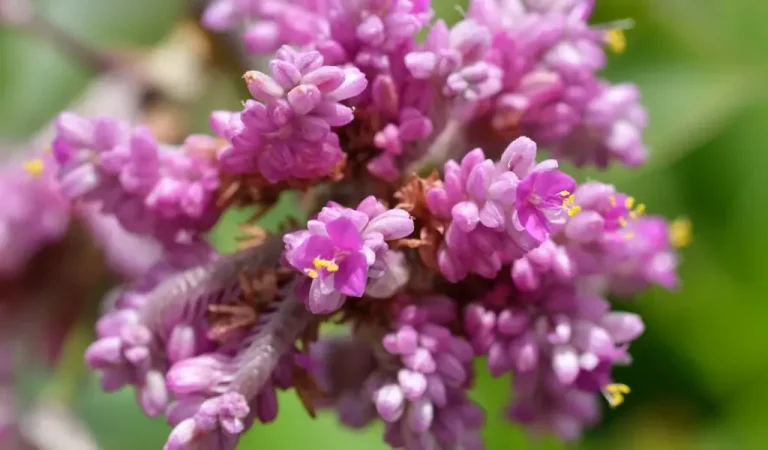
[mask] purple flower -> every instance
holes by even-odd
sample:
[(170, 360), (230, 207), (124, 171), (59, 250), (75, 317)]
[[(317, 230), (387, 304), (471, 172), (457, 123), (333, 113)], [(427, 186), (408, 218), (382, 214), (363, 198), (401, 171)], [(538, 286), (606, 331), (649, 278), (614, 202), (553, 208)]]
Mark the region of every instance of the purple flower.
[(432, 28), (426, 40), (424, 50), (409, 53), (405, 58), (405, 63), (413, 77), (420, 79), (436, 78), (441, 85), (441, 93), (449, 98), (460, 98), (465, 101), (475, 101), (485, 99), (498, 93), (502, 86), (502, 72), (499, 67), (484, 60), (491, 45), (491, 35), (488, 29), (472, 20), (465, 20), (458, 23), (449, 31), (444, 21), (438, 21)]
[(598, 399), (594, 394), (582, 391), (571, 386), (562, 384), (554, 377), (552, 372), (543, 368), (514, 376), (513, 384), (516, 395), (513, 403), (508, 410), (508, 416), (511, 420), (521, 424), (531, 433), (537, 436), (552, 433), (567, 441), (577, 440), (582, 435), (584, 428), (595, 425), (599, 419), (600, 413)]
[(569, 212), (568, 200), (575, 185), (572, 179), (558, 170), (555, 160), (546, 160), (536, 165), (536, 143), (524, 137), (511, 142), (497, 164), (486, 158), (482, 150), (476, 149), (466, 155), (459, 164), (453, 161), (446, 162), (443, 186), (432, 187), (427, 193), (427, 203), (432, 213), (448, 223), (444, 243), (438, 251), (438, 263), (443, 274), (451, 281), (459, 281), (471, 271), (489, 279), (495, 277), (504, 263), (518, 258), (547, 237), (555, 228), (563, 223)]
[(287, 262), (311, 279), (307, 296), (307, 306), (314, 314), (326, 314), (338, 310), (348, 296), (361, 297), (365, 291), (369, 276), (379, 277), (383, 275), (386, 267), (381, 267), (381, 260), (388, 251), (387, 241), (406, 237), (414, 231), (413, 220), (407, 212), (399, 209), (386, 210), (374, 197), (368, 197), (354, 210), (333, 205), (323, 208), (316, 220), (309, 221), (307, 230), (295, 232), (285, 236)]
[[(413, 80), (407, 77), (396, 77), (382, 74), (375, 77), (370, 90), (370, 110), (376, 112), (373, 121), (382, 123), (381, 128), (373, 136), (373, 145), (382, 151), (367, 164), (368, 171), (375, 176), (391, 182), (399, 178), (400, 170), (405, 163), (423, 155), (433, 131), (432, 121), (426, 113), (431, 106), (427, 95), (425, 96), (419, 80)], [(419, 95), (412, 94), (419, 91)]]
[(322, 2), (310, 0), (299, 0), (289, 3), (278, 0), (212, 0), (202, 16), (202, 24), (215, 31), (225, 31), (244, 26), (243, 39), (247, 49), (255, 53), (266, 53), (276, 51), (281, 45), (288, 44), (305, 45), (328, 36), (329, 30), (328, 20), (325, 16), (327, 10)]
[(0, 210), (0, 277), (10, 277), (16, 275), (23, 269), (36, 252), (45, 245), (62, 239), (70, 223), (71, 210), (51, 173), (52, 162), (50, 157), (29, 159), (25, 164), (7, 163), (0, 167), (0, 188), (4, 194)]
[(646, 110), (639, 104), (640, 94), (638, 88), (632, 84), (609, 85), (603, 82), (595, 88), (584, 108), (579, 126), (574, 129), (572, 133), (560, 141), (554, 142), (551, 148), (555, 155), (573, 160), (577, 164), (594, 163), (601, 167), (605, 167), (611, 162), (615, 160), (629, 166), (638, 166), (644, 162), (647, 157), (647, 151), (642, 140), (642, 133), (648, 124)]
[(488, 368), (495, 377), (511, 371), (514, 375), (516, 398), (509, 415), (512, 419), (530, 426), (533, 431), (552, 431), (567, 439), (578, 437), (584, 425), (591, 424), (597, 416), (593, 396), (611, 389), (610, 368), (617, 364), (627, 364), (630, 360), (627, 351), (628, 344), (644, 331), (643, 321), (635, 314), (610, 311), (608, 302), (596, 296), (577, 293), (575, 286), (550, 281), (529, 293), (521, 292), (503, 284), (497, 285), (481, 303), (475, 303), (467, 308), (465, 316), (465, 328), (477, 354), (488, 354)]
[(455, 305), (451, 299), (436, 296), (419, 300), (401, 310), (391, 332), (382, 338), (383, 354), (374, 353), (365, 343), (354, 339), (338, 340), (320, 343), (313, 352), (318, 361), (320, 379), (331, 395), (329, 406), (335, 407), (344, 423), (359, 427), (369, 423), (375, 411), (386, 424), (385, 441), (393, 447), (414, 450), (424, 448), (447, 448), (458, 445), (470, 449), (482, 448), (478, 432), (484, 421), (484, 412), (467, 398), (467, 391), (471, 387), (473, 350), (465, 340), (452, 334), (447, 325), (456, 318)]
[(64, 112), (59, 115), (56, 121), (56, 137), (53, 143), (53, 155), (60, 166), (59, 179), (62, 191), (65, 195), (71, 198), (86, 196), (86, 198), (98, 198), (111, 194), (110, 190), (115, 188), (111, 180), (119, 171), (128, 151), (126, 144), (129, 134), (128, 126), (108, 118), (88, 119), (69, 112)]
[(353, 120), (352, 108), (342, 105), (342, 101), (358, 95), (365, 89), (367, 82), (363, 74), (354, 67), (342, 68), (323, 65), (323, 58), (319, 52), (313, 51), (299, 53), (289, 47), (282, 47), (270, 65), (272, 76), (256, 71), (246, 72), (245, 77), (249, 90), (256, 101), (246, 102), (245, 108), (238, 119), (230, 118), (230, 123), (223, 127), (231, 138), (232, 145), (222, 150), (218, 157), (225, 170), (236, 173), (247, 173), (257, 171), (272, 183), (291, 178), (307, 179), (326, 176), (343, 158), (337, 137), (330, 128), (346, 125)]
[(602, 47), (607, 45), (618, 51), (623, 50), (623, 36), (620, 30), (592, 27), (587, 24), (594, 2), (584, 0), (561, 2), (507, 2), (492, 0), (472, 1), (468, 17), (488, 29), (492, 36), (488, 60), (503, 70), (503, 86), (495, 98), (491, 110), (493, 126), (499, 131), (520, 130), (541, 144), (549, 146), (555, 155), (568, 159), (579, 165), (590, 163), (603, 167), (615, 160), (634, 167), (645, 161), (646, 151), (641, 139), (642, 130), (647, 126), (645, 111), (638, 103), (639, 95), (635, 86), (624, 84), (613, 86), (597, 79), (597, 72), (605, 66), (606, 56)]
[(397, 0), (388, 1), (374, 0), (364, 0), (352, 2), (338, 2), (326, 12), (330, 25), (330, 41), (319, 44), (318, 48), (339, 48), (333, 52), (347, 56), (343, 62), (349, 61), (364, 69), (374, 69), (380, 71), (387, 71), (393, 65), (392, 56), (398, 56), (398, 50), (404, 46), (412, 45), (417, 34), (429, 21), (432, 16), (432, 12), (427, 1)]
[(203, 23), (210, 28), (219, 31), (235, 28), (238, 23), (250, 22), (243, 33), (246, 46), (251, 52), (260, 53), (275, 51), (281, 44), (293, 44), (301, 46), (313, 46), (334, 64), (351, 62), (362, 68), (385, 70), (389, 68), (389, 56), (403, 46), (413, 42), (417, 34), (430, 20), (432, 13), (426, 1), (397, 0), (384, 2), (378, 0), (319, 2), (312, 0), (299, 0), (289, 3), (277, 0), (218, 0), (211, 3), (203, 15)]
[[(617, 192), (613, 186), (594, 182), (581, 185), (575, 192), (569, 208), (579, 213), (570, 217), (556, 238), (560, 244), (557, 259), (563, 262), (558, 264), (562, 266), (567, 256), (571, 273), (600, 279), (605, 291), (627, 297), (655, 283), (671, 290), (679, 285), (676, 272), (679, 258), (674, 246), (670, 223), (659, 217), (645, 216), (645, 206), (626, 194)], [(524, 273), (529, 272), (531, 277), (537, 278), (548, 269), (534, 266), (532, 273), (525, 268), (527, 261), (521, 260), (514, 263), (513, 278), (517, 281), (525, 278)], [(518, 278), (514, 277), (517, 270)]]
[(553, 225), (563, 225), (568, 217), (568, 211), (563, 205), (567, 200), (563, 197), (569, 197), (574, 190), (576, 185), (575, 181), (569, 176), (557, 170), (550, 170), (541, 172), (533, 172), (520, 182), (517, 188), (516, 212), (517, 218), (524, 229), (538, 241), (543, 241), (546, 235), (553, 230)]
[(81, 198), (98, 208), (100, 214), (113, 215), (128, 232), (155, 238), (168, 250), (186, 244), (191, 245), (218, 220), (220, 212), (215, 205), (215, 193), (219, 186), (218, 169), (200, 153), (203, 137), (191, 135), (181, 148), (160, 145), (146, 128), (140, 127), (130, 130), (128, 126), (109, 119), (90, 120), (71, 113), (62, 113), (57, 120), (57, 134), (53, 145), (54, 155), (60, 167), (58, 177), (62, 192), (70, 198)]

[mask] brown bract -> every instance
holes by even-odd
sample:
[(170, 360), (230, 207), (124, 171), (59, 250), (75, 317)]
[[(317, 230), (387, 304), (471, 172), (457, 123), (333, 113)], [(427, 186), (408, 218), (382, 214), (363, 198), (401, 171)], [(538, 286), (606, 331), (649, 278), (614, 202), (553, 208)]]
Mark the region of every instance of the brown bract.
[(344, 178), (347, 161), (346, 155), (333, 169), (329, 175), (322, 178), (309, 180), (301, 179), (293, 179), (275, 183), (271, 183), (259, 174), (240, 174), (222, 173), (216, 203), (218, 207), (224, 209), (232, 206), (239, 207), (257, 206), (257, 213), (259, 217), (277, 203), (282, 193), (286, 191), (295, 190), (306, 194), (312, 192), (317, 185), (327, 181), (338, 182)]
[(414, 219), (415, 225), (418, 235), (418, 239), (401, 239), (391, 244), (395, 247), (416, 249), (423, 263), (431, 269), (437, 270), (436, 253), (438, 247), (444, 233), (445, 226), (433, 216), (429, 210), (426, 200), (426, 194), (429, 189), (442, 183), (438, 171), (434, 171), (426, 178), (422, 178), (414, 174), (394, 196), (399, 202), (397, 207), (409, 212)]
[(249, 328), (255, 324), (261, 314), (277, 299), (282, 285), (292, 277), (292, 272), (288, 269), (278, 268), (276, 269), (264, 269), (248, 272), (241, 272), (239, 276), (240, 292), (239, 298), (228, 304), (216, 304), (208, 306), (210, 327), (209, 335), (213, 340), (224, 341), (235, 331)]

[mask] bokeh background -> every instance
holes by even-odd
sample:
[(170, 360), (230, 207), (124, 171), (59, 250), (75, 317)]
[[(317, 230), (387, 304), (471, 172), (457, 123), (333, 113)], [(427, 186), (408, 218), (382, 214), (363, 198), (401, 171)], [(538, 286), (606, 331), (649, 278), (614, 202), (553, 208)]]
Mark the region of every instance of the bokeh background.
[[(637, 171), (578, 172), (580, 177), (611, 181), (647, 204), (650, 212), (691, 218), (694, 229), (694, 243), (684, 251), (682, 292), (649, 291), (627, 307), (644, 315), (648, 330), (633, 348), (635, 364), (616, 375), (633, 388), (624, 406), (608, 413), (603, 426), (589, 433), (578, 449), (768, 449), (768, 296), (768, 175), (768, 0), (599, 0), (593, 22), (600, 23), (631, 17), (636, 25), (627, 33), (628, 51), (612, 57), (605, 76), (614, 81), (634, 81), (640, 85), (652, 121), (646, 137), (652, 153), (649, 165)], [(0, 142), (25, 140), (84, 92), (97, 75), (35, 36), (0, 28)], [(66, 359), (55, 375), (29, 375), (21, 387), (31, 396), (42, 392), (70, 402), (105, 450), (159, 449), (169, 429), (161, 422), (142, 417), (130, 391), (105, 395), (84, 369), (80, 349), (90, 329), (74, 336)], [(104, 48), (122, 48), (140, 53), (169, 39), (190, 16), (184, 0), (49, 0), (37, 2), (51, 19), (72, 34)], [(332, 416), (309, 419), (292, 393), (281, 397), (279, 420), (272, 426), (254, 428), (242, 443), (242, 449), (309, 448), (316, 450), (383, 449), (380, 427), (360, 434), (339, 428)], [(521, 448), (563, 448), (555, 440), (529, 440), (522, 431), (503, 420), (502, 409), (509, 395), (509, 380), (493, 380), (481, 369), (474, 396), (488, 409), (487, 446), (490, 450)], [(237, 108), (244, 95), (239, 78), (225, 72), (208, 72), (188, 110), (191, 118), (183, 127), (204, 132), (207, 111), (213, 108)], [(236, 213), (211, 234), (221, 250), (232, 251)], [(453, 0), (433, 0), (441, 16), (453, 21), (461, 15)], [(167, 72), (195, 70), (187, 61), (159, 57)], [(287, 205), (266, 220), (271, 225), (290, 210)], [(206, 43), (191, 41), (193, 49)]]

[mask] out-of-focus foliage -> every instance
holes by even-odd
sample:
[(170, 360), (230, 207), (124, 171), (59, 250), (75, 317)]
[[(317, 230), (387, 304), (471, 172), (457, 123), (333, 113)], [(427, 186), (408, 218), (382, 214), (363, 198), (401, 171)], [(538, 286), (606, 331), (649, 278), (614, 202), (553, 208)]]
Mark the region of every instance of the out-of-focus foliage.
[[(643, 200), (652, 212), (688, 216), (694, 224), (694, 243), (686, 251), (681, 275), (685, 285), (681, 293), (650, 292), (629, 306), (642, 311), (647, 323), (647, 333), (634, 348), (635, 364), (616, 375), (634, 389), (625, 404), (579, 446), (585, 449), (674, 449), (765, 448), (768, 411), (768, 359), (762, 349), (768, 342), (768, 302), (764, 301), (768, 285), (768, 221), (766, 169), (768, 165), (768, 27), (768, 2), (749, 0), (598, 0), (597, 22), (633, 17), (636, 26), (628, 32), (628, 52), (612, 57), (606, 77), (638, 82), (650, 111), (651, 125), (647, 137), (653, 153), (649, 165), (638, 171), (615, 170), (603, 177)], [(33, 38), (0, 29), (0, 138), (20, 138), (37, 129), (76, 97), (93, 74)], [(61, 26), (100, 45), (131, 47), (153, 45), (184, 17), (183, 0), (42, 0), (49, 15)], [(380, 428), (357, 434), (337, 427), (332, 417), (308, 418), (292, 393), (281, 398), (279, 420), (273, 426), (254, 429), (244, 440), (242, 448), (299, 448), (307, 444), (316, 450), (381, 449)], [(77, 398), (77, 406), (105, 450), (159, 448), (168, 430), (164, 424), (142, 417), (129, 392), (106, 396), (91, 381)], [(561, 448), (548, 439), (532, 441), (504, 421), (502, 409), (508, 394), (508, 380), (493, 380), (482, 372), (475, 395), (490, 411), (486, 435), (489, 450), (519, 448)], [(204, 111), (236, 103), (240, 80), (222, 77), (215, 89), (204, 96), (196, 126), (205, 126)], [(213, 232), (213, 238), (222, 250), (234, 250), (234, 218)], [(434, 1), (443, 16), (454, 20), (461, 14), (450, 1)], [(288, 214), (293, 199), (287, 199), (278, 214)], [(268, 225), (273, 226), (278, 218), (272, 215)]]

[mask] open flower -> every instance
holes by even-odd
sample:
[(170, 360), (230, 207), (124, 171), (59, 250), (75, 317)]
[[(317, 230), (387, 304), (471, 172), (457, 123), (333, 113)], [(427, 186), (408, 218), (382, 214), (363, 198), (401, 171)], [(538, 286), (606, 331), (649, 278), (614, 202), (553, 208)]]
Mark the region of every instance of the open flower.
[(323, 209), (316, 220), (309, 221), (307, 229), (287, 235), (284, 239), (286, 246), (286, 257), (289, 264), (303, 273), (311, 280), (307, 294), (307, 306), (313, 313), (322, 314), (334, 312), (340, 308), (347, 296), (362, 297), (369, 277), (381, 277), (384, 273), (379, 268), (377, 260), (382, 259), (388, 250), (386, 241), (403, 238), (411, 234), (414, 228), (413, 221), (408, 213), (400, 209), (387, 210), (373, 197), (368, 197), (354, 210), (333, 204)]

